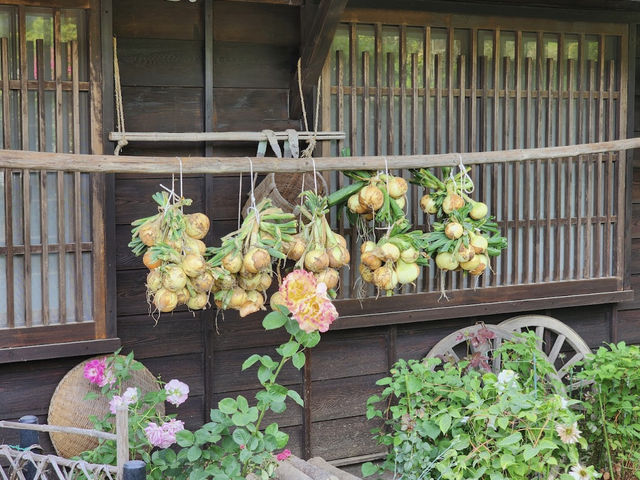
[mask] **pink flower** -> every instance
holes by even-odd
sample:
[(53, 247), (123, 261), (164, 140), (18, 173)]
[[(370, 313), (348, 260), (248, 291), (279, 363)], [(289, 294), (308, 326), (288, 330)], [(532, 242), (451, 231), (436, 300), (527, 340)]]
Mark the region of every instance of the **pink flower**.
[(167, 396), (167, 402), (177, 406), (181, 405), (188, 397), (189, 391), (189, 387), (184, 383), (176, 379), (173, 379), (167, 383), (164, 388), (166, 392)]
[(286, 449), (276, 456), (276, 459), (279, 461), (283, 461), (290, 457), (292, 454), (290, 450), (288, 449)]
[(104, 370), (104, 374), (103, 376), (98, 383), (98, 387), (102, 387), (108, 384), (113, 385), (116, 381), (116, 379), (112, 369), (111, 368)]
[(138, 393), (137, 388), (129, 387), (122, 396), (116, 395), (115, 394), (109, 403), (110, 412), (115, 415), (118, 407), (122, 405), (127, 406), (138, 401)]
[(125, 404), (122, 397), (118, 395), (114, 395), (114, 396), (109, 402), (109, 408), (111, 413), (115, 415), (118, 407), (124, 405), (126, 405)]
[(174, 435), (178, 432), (184, 430), (184, 422), (176, 419), (172, 419), (166, 422), (161, 426), (162, 430), (169, 434)]
[(338, 313), (327, 294), (326, 284), (317, 282), (312, 273), (302, 270), (295, 270), (286, 276), (280, 288), (280, 292), (283, 296), (287, 307), (298, 323), (301, 329), (308, 333), (315, 331), (326, 332), (331, 324), (337, 319)]
[(167, 448), (171, 446), (175, 441), (175, 434), (170, 433), (165, 431), (164, 429), (153, 422), (150, 422), (144, 430), (147, 439), (152, 446), (162, 448)]
[(106, 364), (106, 358), (100, 359), (94, 359), (90, 361), (85, 365), (84, 370), (84, 377), (92, 383), (101, 386), (105, 385), (100, 385), (104, 380), (104, 375)]

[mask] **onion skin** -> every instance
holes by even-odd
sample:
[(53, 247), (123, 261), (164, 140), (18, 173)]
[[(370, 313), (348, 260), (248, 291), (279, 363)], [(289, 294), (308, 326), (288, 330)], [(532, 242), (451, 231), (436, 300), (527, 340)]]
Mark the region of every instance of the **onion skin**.
[(311, 250), (305, 255), (304, 262), (305, 269), (313, 273), (317, 273), (329, 267), (329, 257), (324, 249), (316, 248)]
[(458, 195), (454, 193), (449, 193), (443, 201), (442, 208), (444, 213), (448, 214), (463, 207), (465, 203), (464, 199)]
[(382, 206), (384, 202), (384, 195), (382, 191), (377, 187), (373, 185), (367, 185), (360, 190), (359, 194), (359, 201), (362, 206), (366, 209), (366, 212), (370, 212), (379, 210)]
[(277, 307), (280, 306), (285, 306), (286, 308), (286, 304), (282, 295), (279, 291), (276, 291), (271, 297), (270, 302), (270, 306), (273, 311), (277, 311)]
[(467, 247), (463, 246), (462, 244), (456, 253), (456, 260), (462, 264), (462, 263), (470, 261), (475, 256), (475, 252), (471, 246)]
[(472, 271), (476, 269), (480, 263), (481, 262), (480, 255), (474, 255), (469, 261), (460, 263), (461, 268), (466, 271)]
[(367, 212), (366, 207), (361, 204), (359, 198), (359, 194), (356, 193), (350, 196), (347, 202), (347, 206), (352, 213), (363, 214)]
[(401, 260), (406, 263), (415, 263), (418, 259), (420, 255), (420, 254), (415, 248), (411, 247), (409, 247), (401, 252), (400, 257)]
[(148, 246), (154, 246), (158, 242), (160, 235), (160, 224), (158, 220), (150, 221), (144, 224), (139, 228), (138, 232), (138, 236), (143, 243)]
[(399, 208), (404, 210), (407, 200), (406, 196), (402, 196), (402, 197), (394, 199)]
[(449, 239), (454, 240), (459, 238), (463, 235), (464, 231), (463, 227), (460, 223), (456, 222), (449, 222), (445, 227), (445, 234)]
[(261, 274), (253, 274), (246, 276), (238, 276), (238, 285), (242, 288), (246, 290), (254, 290), (259, 288), (261, 281)]
[(243, 263), (243, 257), (240, 251), (236, 250), (228, 254), (222, 259), (221, 263), (224, 269), (231, 273), (238, 273), (242, 267)]
[(272, 282), (272, 276), (267, 273), (263, 273), (261, 274), (260, 275), (260, 283), (257, 289), (255, 290), (261, 291), (265, 291), (271, 286)]
[(255, 291), (248, 291), (247, 294), (247, 301), (239, 309), (240, 317), (244, 317), (249, 315), (258, 311), (263, 308), (264, 302), (264, 298), (259, 292)]
[(306, 247), (304, 242), (298, 239), (296, 239), (291, 245), (289, 250), (287, 253), (287, 257), (293, 261), (297, 261), (301, 258), (304, 253)]
[(271, 258), (269, 254), (266, 250), (261, 248), (253, 247), (245, 254), (243, 262), (243, 266), (247, 273), (257, 273), (268, 268), (271, 264)]
[(375, 242), (371, 241), (365, 241), (361, 246), (360, 250), (362, 255), (363, 253), (374, 250), (377, 246)]
[(438, 267), (439, 268), (444, 271), (455, 270), (459, 265), (458, 261), (455, 259), (454, 255), (448, 252), (442, 252), (437, 255), (435, 260)]
[(241, 288), (237, 287), (232, 290), (228, 303), (228, 307), (237, 309), (240, 308), (243, 304), (247, 302), (247, 294), (245, 290)]
[(143, 256), (143, 262), (145, 266), (151, 270), (152, 270), (158, 267), (162, 264), (162, 260), (158, 259), (154, 260), (152, 260), (152, 254), (151, 249), (147, 249), (147, 250)]
[(397, 261), (400, 257), (400, 252), (399, 248), (395, 245), (391, 243), (385, 243), (380, 247), (384, 260), (389, 261), (393, 261), (393, 262)]
[(165, 268), (163, 276), (163, 287), (168, 290), (175, 292), (185, 287), (187, 281), (187, 277), (184, 271), (179, 266), (175, 265), (170, 265)]
[(345, 238), (341, 235), (337, 233), (334, 233), (334, 236), (338, 244), (345, 248), (347, 247), (347, 243)]
[(326, 251), (329, 258), (329, 266), (333, 268), (339, 268), (346, 265), (350, 262), (350, 255), (348, 250), (344, 247), (340, 245), (336, 245), (336, 246)]
[(195, 213), (185, 216), (186, 224), (186, 233), (191, 237), (199, 240), (205, 237), (208, 232), (210, 226), (210, 222), (207, 216), (201, 213)]
[(387, 290), (389, 285), (392, 284), (393, 278), (393, 270), (386, 266), (381, 266), (373, 272), (373, 282), (376, 287)]
[(420, 206), (423, 211), (428, 214), (435, 214), (437, 213), (437, 209), (436, 204), (434, 200), (431, 196), (427, 194), (422, 197), (420, 201)]
[(407, 263), (401, 260), (399, 260), (396, 265), (396, 271), (399, 284), (410, 284), (414, 282), (419, 277), (420, 273), (420, 267), (415, 263)]
[(176, 308), (178, 300), (175, 292), (165, 289), (161, 289), (156, 292), (154, 299), (154, 305), (160, 312), (165, 313), (173, 311)]
[(339, 280), (339, 275), (338, 271), (332, 268), (329, 268), (325, 270), (314, 275), (319, 283), (324, 283), (327, 287), (327, 289), (334, 289), (338, 286)]
[(185, 273), (190, 277), (196, 277), (205, 271), (206, 267), (206, 263), (203, 257), (199, 255), (190, 254), (183, 257), (182, 262), (182, 268)]
[(153, 293), (159, 290), (162, 286), (162, 274), (157, 270), (153, 270), (148, 273), (147, 277), (146, 286), (148, 290)]
[(404, 196), (408, 190), (408, 185), (405, 179), (401, 177), (391, 177), (388, 181), (388, 195), (395, 199), (398, 199)]
[(206, 271), (195, 278), (194, 278), (192, 282), (193, 286), (197, 292), (204, 293), (210, 292), (214, 286), (214, 279), (212, 274)]
[(476, 254), (481, 254), (485, 253), (488, 247), (488, 242), (486, 238), (481, 235), (474, 235), (470, 241), (470, 245), (473, 249)]
[(374, 271), (382, 266), (382, 261), (373, 251), (363, 253), (361, 256), (361, 262), (371, 270)]
[(479, 275), (481, 274), (488, 268), (489, 264), (489, 260), (487, 256), (483, 254), (479, 254), (478, 257), (480, 261), (479, 265), (474, 269), (469, 272), (472, 275)]
[(469, 213), (470, 217), (475, 220), (480, 220), (486, 217), (488, 213), (488, 208), (486, 204), (482, 202), (475, 202), (473, 206)]
[(190, 294), (187, 288), (183, 288), (183, 289), (177, 292), (176, 291), (178, 305), (181, 305), (186, 304), (190, 297)]
[(362, 278), (365, 282), (369, 283), (373, 283), (373, 272), (370, 268), (363, 264), (359, 264), (359, 271)]
[(183, 250), (185, 254), (195, 254), (204, 255), (206, 251), (206, 247), (205, 243), (200, 240), (187, 236), (183, 242)]
[(190, 310), (201, 310), (206, 308), (208, 301), (208, 296), (204, 293), (199, 293), (189, 298), (186, 304)]

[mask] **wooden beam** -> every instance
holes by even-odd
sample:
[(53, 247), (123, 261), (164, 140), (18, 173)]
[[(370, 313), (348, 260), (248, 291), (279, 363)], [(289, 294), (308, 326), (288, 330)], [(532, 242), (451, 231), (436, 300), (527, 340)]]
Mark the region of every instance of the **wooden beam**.
[[(301, 43), (300, 47), (301, 67), (301, 80), (303, 93), (307, 107), (307, 114), (311, 123), (311, 108), (310, 95), (319, 78), (343, 12), (348, 0), (320, 0), (320, 4), (316, 7), (309, 3), (302, 7), (301, 18), (309, 18), (311, 25), (301, 22)], [(297, 73), (294, 73), (290, 87), (290, 118), (295, 119), (300, 118), (302, 112), (299, 91)], [(313, 15), (309, 15), (305, 10), (315, 8)]]
[(567, 146), (498, 151), (416, 155), (333, 157), (304, 158), (242, 157), (162, 157), (91, 155), (9, 150), (0, 150), (0, 168), (103, 173), (123, 173), (168, 174), (172, 173), (195, 174), (230, 174), (245, 173), (251, 170), (256, 173), (278, 173), (355, 170), (364, 169), (371, 170), (396, 169), (442, 167), (455, 167), (462, 163), (466, 165), (491, 164), (532, 160), (570, 157), (640, 148), (640, 137), (636, 138)]
[(228, 1), (246, 3), (256, 3), (269, 4), (289, 6), (298, 7), (304, 5), (304, 0), (226, 0)]

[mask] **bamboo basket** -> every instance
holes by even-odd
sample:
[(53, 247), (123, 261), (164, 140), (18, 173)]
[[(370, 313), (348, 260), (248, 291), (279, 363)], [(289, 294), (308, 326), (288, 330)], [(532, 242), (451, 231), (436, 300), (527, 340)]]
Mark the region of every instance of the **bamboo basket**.
[[(76, 366), (67, 373), (59, 383), (52, 396), (49, 408), (47, 424), (53, 425), (92, 429), (93, 425), (89, 418), (93, 415), (102, 419), (109, 411), (108, 399), (99, 393), (101, 389), (84, 378), (84, 365), (93, 359), (89, 359)], [(98, 438), (86, 436), (52, 432), (50, 435), (51, 441), (57, 454), (62, 457), (71, 458), (85, 451), (95, 448), (98, 444)], [(159, 389), (155, 378), (148, 369), (144, 368), (140, 370), (131, 370), (131, 379), (124, 383), (124, 388), (133, 387), (138, 387), (142, 396), (151, 391)], [(94, 392), (100, 396), (93, 400), (85, 400), (86, 393)], [(159, 414), (164, 414), (164, 405), (158, 405)]]

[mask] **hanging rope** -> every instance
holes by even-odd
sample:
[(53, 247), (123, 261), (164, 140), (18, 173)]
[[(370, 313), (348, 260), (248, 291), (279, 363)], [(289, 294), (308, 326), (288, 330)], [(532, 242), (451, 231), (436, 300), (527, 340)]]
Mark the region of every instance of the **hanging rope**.
[(121, 88), (121, 84), (117, 51), (117, 38), (113, 36), (113, 50), (114, 58), (113, 63), (114, 73), (114, 89), (116, 112), (116, 123), (117, 131), (122, 134), (122, 138), (118, 140), (116, 147), (114, 151), (114, 155), (118, 156), (124, 146), (129, 145), (126, 136), (123, 105)]
[(249, 209), (248, 208), (248, 213), (253, 210), (255, 213), (257, 223), (260, 224), (260, 214), (258, 209), (257, 209), (255, 196), (254, 192), (255, 188), (255, 182), (253, 170), (253, 163), (251, 157), (246, 157), (250, 164), (250, 199), (251, 205)]
[[(321, 97), (321, 77), (319, 77), (317, 87), (316, 107), (315, 112), (313, 136), (308, 141), (308, 147), (301, 153), (301, 158), (310, 158), (312, 155), (317, 143), (318, 124), (319, 116), (319, 108)], [(297, 72), (298, 86), (305, 130), (309, 132), (309, 127), (301, 80), (301, 60), (299, 57), (297, 64)]]

